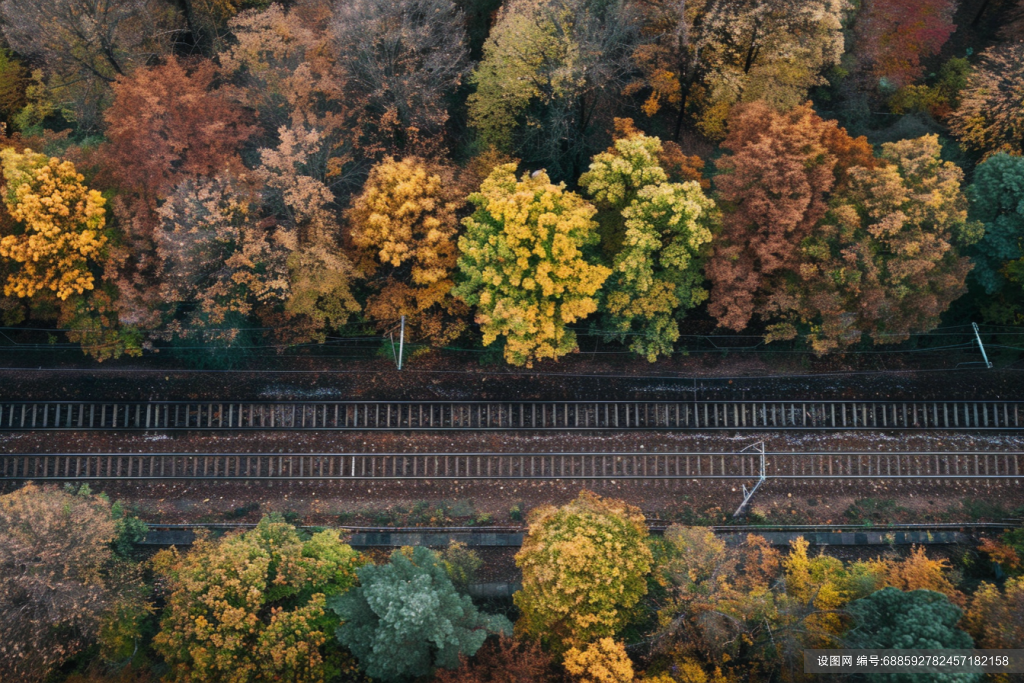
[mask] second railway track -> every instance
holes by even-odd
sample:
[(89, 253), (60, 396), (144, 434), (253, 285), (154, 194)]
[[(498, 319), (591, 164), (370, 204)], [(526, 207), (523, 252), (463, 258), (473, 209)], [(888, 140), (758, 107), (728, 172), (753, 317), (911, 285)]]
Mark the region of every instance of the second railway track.
[(726, 430), (730, 431), (801, 430), (923, 430), (1024, 431), (1024, 401), (706, 401), (680, 400), (676, 401), (480, 401), (472, 402), (436, 401), (131, 401), (0, 401), (0, 431), (207, 431), (308, 430), (361, 431), (602, 430)]
[[(541, 480), (577, 479), (582, 480), (753, 480), (761, 476), (761, 453), (747, 452), (602, 453), (124, 453), (0, 453), (0, 480), (353, 480), (502, 480), (506, 479)], [(890, 480), (1024, 480), (1021, 467), (1024, 451), (987, 451), (931, 452), (773, 452), (764, 454), (765, 479), (805, 480), (883, 479)]]

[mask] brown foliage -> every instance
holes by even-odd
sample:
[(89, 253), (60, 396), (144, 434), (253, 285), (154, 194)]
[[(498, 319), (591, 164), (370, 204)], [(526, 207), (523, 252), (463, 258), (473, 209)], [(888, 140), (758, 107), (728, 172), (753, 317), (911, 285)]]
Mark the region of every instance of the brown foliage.
[(528, 683), (557, 680), (553, 667), (553, 658), (543, 651), (538, 643), (530, 641), (523, 641), (502, 635), (495, 639), (489, 639), (472, 658), (461, 657), (461, 664), (458, 669), (450, 670), (439, 667), (434, 679), (437, 683)]
[(29, 484), (13, 493), (0, 497), (0, 571), (4, 577), (0, 584), (0, 678), (11, 681), (40, 681), (49, 671), (87, 646), (98, 633), (101, 614), (110, 599), (104, 584), (102, 568), (111, 556), (109, 544), (116, 534), (108, 503), (98, 497), (67, 494), (52, 487), (42, 488)]
[(807, 103), (783, 114), (760, 102), (736, 106), (729, 120), (729, 133), (722, 146), (731, 153), (715, 162), (721, 174), (716, 180), (724, 209), (722, 234), (705, 272), (712, 285), (710, 311), (722, 326), (737, 330), (746, 327), (764, 291), (769, 288), (769, 276), (797, 265), (799, 242), (809, 234), (827, 210), (827, 193), (833, 188), (835, 180), (832, 171), (835, 161), (823, 142), (823, 134), (836, 123), (822, 121)]
[(127, 77), (119, 77), (114, 85), (114, 102), (105, 114), (108, 141), (96, 155), (101, 178), (122, 189), (110, 206), (125, 239), (119, 244), (111, 246), (105, 268), (105, 279), (115, 284), (120, 294), (117, 306), (123, 322), (153, 329), (159, 324), (160, 295), (154, 233), (159, 223), (155, 207), (183, 180), (243, 169), (237, 149), (254, 131), (245, 121), (245, 112), (225, 97), (223, 90), (214, 87), (215, 67), (208, 61), (187, 63), (172, 57), (159, 66), (140, 68)]
[(243, 167), (237, 149), (255, 130), (245, 123), (245, 112), (226, 97), (222, 90), (214, 87), (216, 69), (210, 61), (186, 63), (172, 56), (159, 66), (136, 69), (129, 77), (119, 77), (114, 85), (114, 102), (105, 114), (109, 143), (106, 147), (105, 166), (123, 188), (134, 190), (147, 197), (164, 197), (182, 178), (213, 175), (224, 170), (238, 172)]

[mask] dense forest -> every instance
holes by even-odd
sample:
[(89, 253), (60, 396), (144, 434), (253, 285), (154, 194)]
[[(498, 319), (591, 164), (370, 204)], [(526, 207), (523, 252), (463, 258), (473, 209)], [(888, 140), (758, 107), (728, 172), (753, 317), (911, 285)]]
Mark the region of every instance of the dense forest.
[(296, 0), (1, 0), (0, 95), (3, 207), (0, 211), (0, 310), (4, 327), (59, 330), (97, 360), (174, 348), (288, 347), (345, 335), (385, 333), (404, 315), (408, 338), (426, 348), (482, 345), (523, 366), (576, 351), (581, 329), (652, 361), (683, 349), (680, 337), (694, 320), (826, 354), (901, 342), (953, 320), (1019, 326), (1024, 314), (1024, 4), (1008, 0)]

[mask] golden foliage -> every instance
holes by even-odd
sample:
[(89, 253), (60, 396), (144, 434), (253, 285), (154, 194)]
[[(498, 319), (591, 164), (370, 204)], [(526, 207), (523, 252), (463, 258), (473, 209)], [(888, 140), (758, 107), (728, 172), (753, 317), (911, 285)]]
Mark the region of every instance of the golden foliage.
[(1008, 579), (1002, 589), (984, 581), (973, 595), (965, 611), (964, 618), (964, 627), (973, 637), (978, 648), (1024, 648), (1024, 577)]
[(571, 648), (565, 653), (564, 664), (566, 671), (579, 683), (630, 683), (633, 679), (633, 667), (622, 643), (606, 636), (588, 645), (582, 650), (575, 646)]
[(71, 162), (45, 156), (26, 149), (22, 154), (6, 148), (0, 154), (6, 188), (3, 201), (14, 220), (21, 224), (23, 231), (0, 239), (0, 255), (21, 264), (4, 285), (4, 294), (30, 298), (41, 291), (51, 290), (60, 301), (94, 288), (94, 278), (89, 269), (90, 262), (99, 258), (107, 240), (101, 232), (105, 224), (104, 199), (98, 191), (89, 189), (83, 184), (84, 178)]
[(456, 262), (457, 212), (465, 202), (451, 167), (413, 157), (400, 160), (387, 159), (374, 166), (363, 190), (347, 214), (352, 242), (359, 250), (359, 266), (380, 292), (368, 299), (366, 312), (382, 328), (391, 327), (400, 316), (406, 315), (412, 339), (443, 345), (458, 337), (467, 326), (462, 318), (468, 311), (462, 303), (449, 295), (453, 285), (451, 274)]
[(607, 267), (590, 263), (581, 249), (597, 241), (594, 207), (576, 194), (565, 190), (564, 184), (554, 185), (542, 170), (516, 181), (514, 163), (497, 166), (470, 200), (478, 210), (463, 221), (467, 233), (459, 238), (461, 282), (453, 293), (470, 305), (477, 307), (476, 321), (481, 325), (485, 347), (501, 336), (507, 337), (504, 354), (508, 363), (532, 367), (533, 361), (562, 356), (576, 349), (576, 336), (566, 326), (598, 310), (595, 295), (611, 272)]
[(523, 587), (513, 598), (523, 614), (516, 626), (517, 632), (547, 642), (556, 650), (561, 650), (573, 643), (584, 643), (600, 637), (611, 637), (627, 620), (630, 610), (647, 591), (645, 576), (650, 571), (652, 555), (645, 542), (648, 533), (641, 510), (618, 501), (604, 498), (583, 490), (576, 499), (561, 508), (547, 506), (533, 510), (529, 518), (529, 532), (516, 556), (516, 564), (523, 572)]
[(167, 679), (181, 683), (196, 681), (229, 681), (233, 683), (262, 680), (324, 681), (326, 668), (324, 649), (339, 622), (326, 608), (326, 597), (344, 592), (355, 584), (359, 554), (340, 542), (337, 531), (320, 532), (304, 543), (292, 526), (264, 519), (255, 530), (216, 541), (201, 536), (187, 555), (180, 556), (175, 549), (160, 552), (153, 560), (153, 569), (168, 582), (170, 593), (154, 646), (172, 669)]

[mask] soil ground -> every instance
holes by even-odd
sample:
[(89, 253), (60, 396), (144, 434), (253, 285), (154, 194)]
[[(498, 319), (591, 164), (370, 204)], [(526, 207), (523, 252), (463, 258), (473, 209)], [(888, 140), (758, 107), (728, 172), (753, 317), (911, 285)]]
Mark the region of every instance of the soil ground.
[(446, 357), (415, 359), (400, 373), (385, 359), (333, 362), (323, 359), (283, 359), (263, 364), (260, 370), (188, 370), (162, 366), (149, 358), (112, 364), (15, 370), (0, 368), (0, 399), (167, 400), (182, 399), (289, 400), (472, 400), (675, 399), (683, 396), (700, 400), (723, 399), (916, 399), (920, 400), (1017, 399), (1024, 397), (1024, 367), (1019, 364), (999, 370), (956, 367), (955, 358), (909, 367), (903, 357), (880, 356), (853, 364), (834, 359), (803, 364), (745, 357), (711, 358), (670, 358), (651, 365), (643, 361), (606, 361), (581, 354), (526, 370), (497, 365), (484, 366)]

